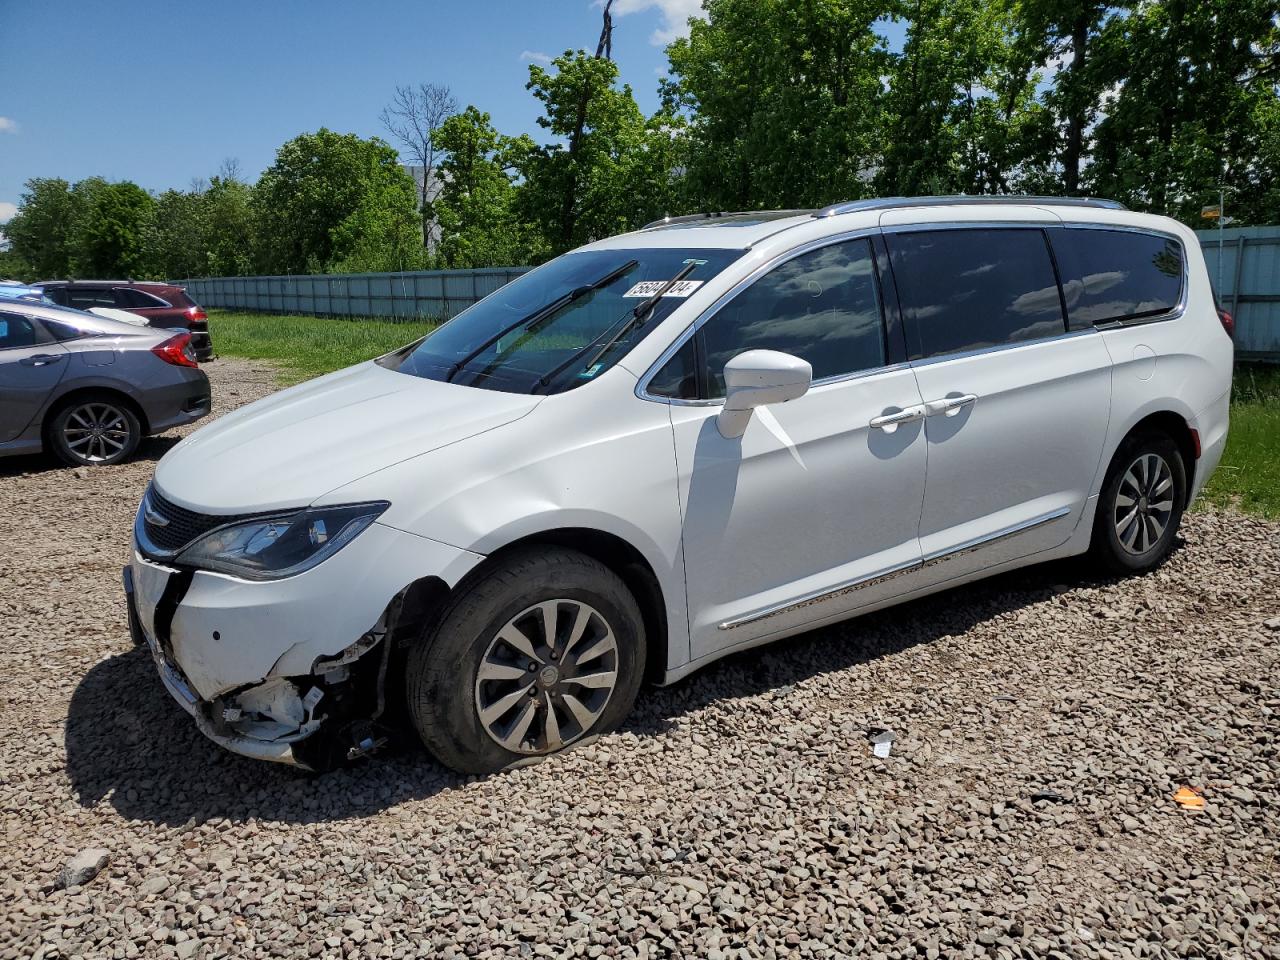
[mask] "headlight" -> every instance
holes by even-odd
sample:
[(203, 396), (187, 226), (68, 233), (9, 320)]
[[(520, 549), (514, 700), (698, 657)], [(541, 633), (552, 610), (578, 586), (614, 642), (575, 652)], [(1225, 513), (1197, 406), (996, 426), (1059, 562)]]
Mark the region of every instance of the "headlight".
[(252, 580), (272, 580), (292, 576), (312, 568), (338, 551), (372, 523), (390, 504), (382, 501), (311, 509), (275, 516), (261, 517), (217, 529), (195, 541), (176, 557), (176, 562)]

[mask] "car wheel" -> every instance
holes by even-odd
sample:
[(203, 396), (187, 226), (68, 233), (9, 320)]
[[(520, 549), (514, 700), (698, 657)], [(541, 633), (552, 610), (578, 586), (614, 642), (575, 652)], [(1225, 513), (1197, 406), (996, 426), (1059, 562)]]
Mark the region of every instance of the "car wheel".
[(1094, 554), (1109, 571), (1121, 574), (1148, 572), (1164, 560), (1172, 549), (1186, 501), (1187, 485), (1185, 469), (1181, 454), (1172, 439), (1161, 433), (1147, 433), (1128, 438), (1117, 452), (1108, 471), (1098, 503), (1092, 545)]
[(406, 697), (415, 728), (428, 749), (444, 764), (465, 773), (490, 773), (527, 759), (552, 754), (587, 737), (611, 731), (631, 712), (644, 670), (644, 629), (637, 603), (621, 579), (604, 565), (574, 550), (542, 548), (513, 553), (461, 588), (430, 635), (411, 649), (406, 666)]
[(48, 438), (53, 452), (66, 463), (75, 466), (100, 466), (118, 463), (134, 452), (141, 439), (141, 426), (137, 417), (127, 404), (111, 396), (99, 395), (78, 398), (60, 408), (49, 423)]

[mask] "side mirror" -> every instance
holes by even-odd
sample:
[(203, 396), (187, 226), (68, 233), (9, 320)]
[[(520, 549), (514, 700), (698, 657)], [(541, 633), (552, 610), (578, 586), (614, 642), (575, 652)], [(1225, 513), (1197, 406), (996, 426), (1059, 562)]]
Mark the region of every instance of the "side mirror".
[(761, 406), (789, 401), (802, 396), (808, 391), (812, 381), (812, 368), (809, 363), (797, 357), (781, 352), (768, 350), (749, 350), (734, 357), (725, 365), (726, 400), (717, 422), (720, 433), (726, 438), (738, 438), (744, 434), (754, 408)]

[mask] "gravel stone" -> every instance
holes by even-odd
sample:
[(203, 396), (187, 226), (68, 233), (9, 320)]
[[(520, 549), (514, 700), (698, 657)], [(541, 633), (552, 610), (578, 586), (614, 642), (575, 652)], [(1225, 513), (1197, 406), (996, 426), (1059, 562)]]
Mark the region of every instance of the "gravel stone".
[[(731, 657), (665, 689), (647, 688), (622, 731), (541, 763), (489, 778), (455, 776), (410, 746), (317, 778), (230, 755), (204, 739), (163, 689), (145, 652), (130, 644), (120, 583), (133, 515), (155, 462), (177, 437), (153, 438), (123, 467), (73, 471), (36, 457), (0, 460), (0, 613), (7, 660), (0, 693), (0, 960), (23, 958), (612, 958), (1061, 958), (1197, 957), (1280, 960), (1280, 697), (1279, 524), (1228, 512), (1200, 510), (1185, 518), (1180, 547), (1160, 569), (1140, 579), (1097, 579), (1079, 562), (1029, 568)], [(273, 391), (276, 373), (260, 362), (209, 363), (217, 415)], [(111, 850), (111, 867), (88, 887), (57, 888), (65, 863), (90, 847)], [(891, 758), (874, 759), (865, 739), (870, 728), (896, 732)], [(1171, 799), (1183, 784), (1203, 791), (1205, 811), (1186, 812)]]
[(106, 866), (110, 858), (109, 851), (101, 848), (88, 848), (78, 853), (66, 863), (59, 878), (58, 886), (62, 888), (71, 888), (87, 884)]

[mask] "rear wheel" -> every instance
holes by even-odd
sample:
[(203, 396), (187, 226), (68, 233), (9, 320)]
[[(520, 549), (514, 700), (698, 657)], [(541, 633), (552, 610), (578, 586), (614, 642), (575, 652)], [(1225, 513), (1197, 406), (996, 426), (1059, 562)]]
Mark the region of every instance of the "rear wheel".
[(633, 597), (617, 575), (595, 560), (569, 549), (542, 548), (521, 552), (499, 562), (455, 597), (432, 635), (411, 650), (406, 669), (407, 700), (414, 725), (427, 747), (441, 762), (462, 772), (485, 773), (503, 769), (521, 760), (554, 753), (586, 737), (614, 730), (634, 705), (644, 668), (644, 638), (641, 614)]
[(1092, 542), (1093, 553), (1109, 571), (1122, 574), (1148, 572), (1164, 560), (1172, 549), (1186, 501), (1187, 486), (1185, 466), (1176, 444), (1166, 434), (1155, 432), (1131, 436), (1121, 446), (1114, 457), (1099, 499)]
[(53, 452), (64, 462), (74, 466), (100, 466), (118, 463), (133, 453), (141, 439), (141, 426), (138, 418), (126, 403), (112, 396), (106, 394), (80, 397), (61, 407), (53, 417), (48, 430), (48, 439)]

